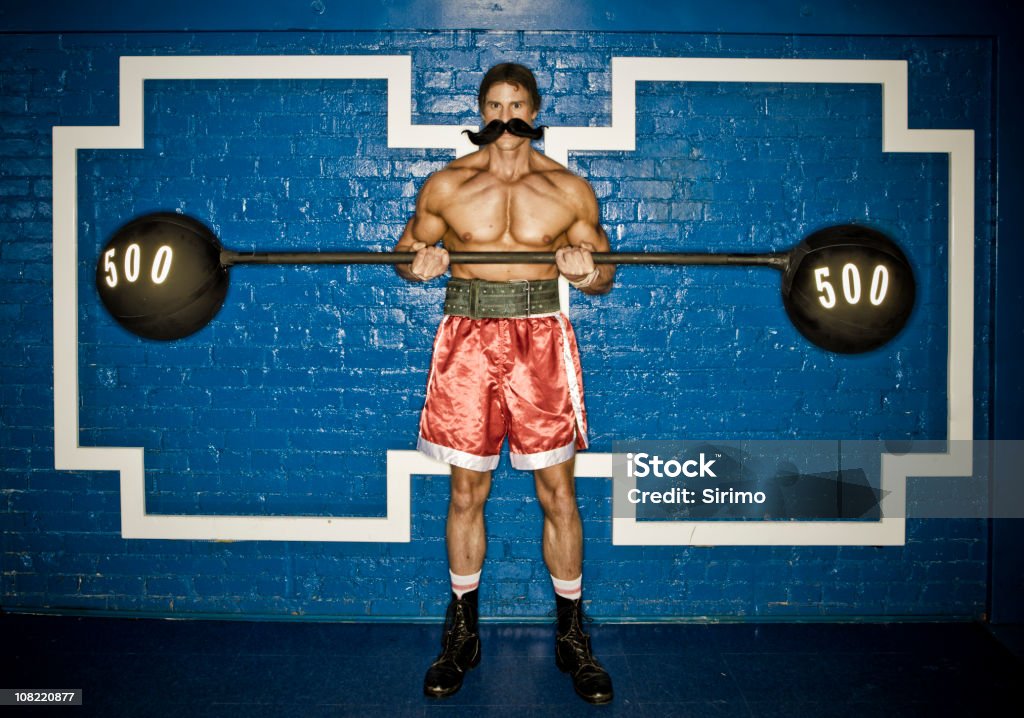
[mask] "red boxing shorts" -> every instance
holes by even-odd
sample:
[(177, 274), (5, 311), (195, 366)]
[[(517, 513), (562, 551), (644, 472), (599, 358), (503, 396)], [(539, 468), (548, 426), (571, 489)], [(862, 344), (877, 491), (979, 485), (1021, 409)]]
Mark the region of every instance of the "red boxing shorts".
[(541, 469), (564, 462), (588, 445), (581, 370), (575, 336), (568, 318), (557, 312), (524, 318), (496, 318), (478, 319), (445, 314), (436, 334), (425, 405), (421, 417), (418, 450), (432, 457), (456, 466), (479, 471), (493, 470), (497, 466), (504, 437), (508, 435), (511, 463), (516, 469)]

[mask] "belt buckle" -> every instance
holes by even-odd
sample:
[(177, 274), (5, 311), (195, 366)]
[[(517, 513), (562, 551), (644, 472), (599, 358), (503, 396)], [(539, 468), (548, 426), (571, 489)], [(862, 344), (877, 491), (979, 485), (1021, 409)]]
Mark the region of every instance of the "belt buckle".
[(532, 314), (532, 285), (530, 280), (510, 280), (514, 283), (525, 283), (525, 295), (526, 299), (525, 306), (525, 312), (524, 317), (529, 318)]

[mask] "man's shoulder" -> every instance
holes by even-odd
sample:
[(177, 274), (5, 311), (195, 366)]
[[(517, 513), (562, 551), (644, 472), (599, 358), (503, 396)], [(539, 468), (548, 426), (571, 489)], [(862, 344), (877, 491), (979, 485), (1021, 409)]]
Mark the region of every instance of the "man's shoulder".
[(536, 169), (537, 175), (553, 185), (560, 191), (575, 198), (584, 199), (593, 197), (593, 189), (587, 180), (555, 161), (545, 157), (545, 161)]
[(431, 174), (427, 179), (424, 188), (432, 192), (444, 193), (457, 190), (480, 173), (482, 169), (474, 163), (466, 162), (466, 158), (459, 158)]

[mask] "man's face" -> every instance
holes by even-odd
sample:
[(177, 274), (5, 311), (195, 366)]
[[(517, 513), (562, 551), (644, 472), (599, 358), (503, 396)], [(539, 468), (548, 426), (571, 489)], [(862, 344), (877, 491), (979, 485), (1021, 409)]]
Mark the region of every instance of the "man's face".
[[(495, 83), (488, 90), (485, 96), (482, 118), (484, 125), (493, 120), (499, 119), (506, 123), (513, 118), (519, 118), (533, 125), (537, 115), (532, 106), (529, 94), (522, 86), (506, 83)], [(501, 149), (512, 149), (530, 141), (528, 138), (518, 137), (506, 132), (494, 143)]]

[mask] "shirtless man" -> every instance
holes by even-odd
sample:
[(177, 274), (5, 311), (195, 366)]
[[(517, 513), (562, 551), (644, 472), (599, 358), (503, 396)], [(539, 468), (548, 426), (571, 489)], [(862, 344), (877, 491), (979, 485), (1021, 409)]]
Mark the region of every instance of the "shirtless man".
[(574, 452), (587, 446), (581, 375), (574, 334), (567, 318), (559, 312), (557, 281), (559, 273), (584, 293), (599, 294), (611, 290), (615, 266), (594, 264), (591, 251), (609, 251), (608, 239), (599, 225), (599, 207), (589, 183), (530, 147), (540, 101), (532, 71), (509, 62), (492, 68), (482, 80), (478, 100), (485, 127), (496, 119), (512, 125), (469, 135), (482, 149), (455, 161), (426, 180), (418, 196), (416, 210), (395, 249), (417, 253), (411, 265), (398, 265), (397, 272), (408, 281), (430, 281), (449, 269), (448, 251), (555, 251), (557, 264), (472, 264), (452, 266), (445, 304), (445, 315), (437, 335), (420, 430), (418, 449), (451, 465), (451, 492), (446, 535), (452, 590), (440, 655), (425, 674), (424, 693), (434, 698), (448, 697), (460, 689), (464, 674), (480, 662), (477, 590), (486, 547), (484, 508), (504, 437), (508, 436), (512, 466), (534, 471), (536, 492), (544, 513), (543, 555), (555, 589), (558, 619), (556, 666), (571, 675), (576, 692), (590, 703), (608, 703), (613, 697), (610, 677), (593, 655), (582, 625), (582, 527), (576, 502), (574, 479)]

